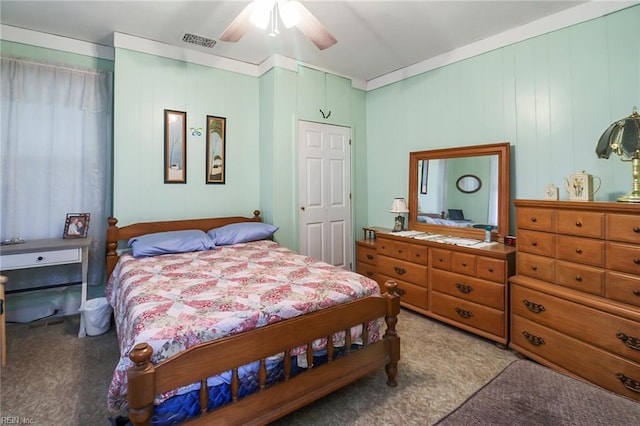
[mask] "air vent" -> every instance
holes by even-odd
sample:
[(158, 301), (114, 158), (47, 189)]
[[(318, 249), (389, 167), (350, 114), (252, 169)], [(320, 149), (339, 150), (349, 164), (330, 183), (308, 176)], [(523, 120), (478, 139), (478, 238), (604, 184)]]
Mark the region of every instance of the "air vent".
[(202, 46), (209, 48), (213, 48), (217, 42), (215, 40), (197, 35), (188, 33), (185, 33), (182, 39), (185, 43), (190, 43)]

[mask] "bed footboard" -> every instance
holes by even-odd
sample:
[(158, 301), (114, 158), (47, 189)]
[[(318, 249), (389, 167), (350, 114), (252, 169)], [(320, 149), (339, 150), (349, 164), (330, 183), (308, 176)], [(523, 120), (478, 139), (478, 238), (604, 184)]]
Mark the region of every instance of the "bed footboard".
[[(193, 383), (201, 383), (199, 394), (201, 415), (194, 419), (189, 424), (208, 424), (212, 420), (205, 417), (214, 414), (216, 424), (266, 424), (291, 412), (383, 367), (386, 372), (388, 386), (396, 386), (397, 365), (400, 358), (400, 338), (396, 332), (397, 317), (400, 311), (400, 300), (395, 282), (389, 281), (385, 284), (387, 291), (383, 296), (372, 296), (336, 306), (193, 347), (155, 366), (150, 361), (153, 349), (145, 343), (138, 344), (129, 355), (134, 364), (128, 374), (128, 391), (129, 419), (135, 425), (147, 425), (153, 412), (155, 395)], [(208, 393), (206, 379), (226, 371), (231, 371), (232, 402), (207, 413)], [(360, 325), (365, 328), (367, 323), (381, 317), (386, 319), (386, 332), (379, 342), (368, 342), (368, 333), (363, 333), (362, 349), (351, 350), (351, 327)], [(238, 398), (238, 367), (259, 360), (259, 391), (243, 398)], [(266, 386), (266, 358), (284, 352), (284, 381)], [(291, 377), (290, 350), (306, 345), (308, 366), (302, 373)], [(327, 363), (317, 366), (313, 365), (312, 341), (327, 337)], [(344, 356), (335, 357), (332, 335), (339, 332), (345, 332)]]

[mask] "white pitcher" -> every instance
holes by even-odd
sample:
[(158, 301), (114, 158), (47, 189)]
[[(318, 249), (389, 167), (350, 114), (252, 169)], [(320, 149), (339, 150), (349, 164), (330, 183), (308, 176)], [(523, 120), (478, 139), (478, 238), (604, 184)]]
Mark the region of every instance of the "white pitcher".
[[(589, 174), (582, 170), (570, 175), (569, 178), (564, 178), (565, 186), (570, 200), (585, 201), (592, 201), (594, 195), (599, 189), (601, 185), (601, 181), (599, 177)], [(594, 189), (594, 181), (596, 181), (597, 185)]]

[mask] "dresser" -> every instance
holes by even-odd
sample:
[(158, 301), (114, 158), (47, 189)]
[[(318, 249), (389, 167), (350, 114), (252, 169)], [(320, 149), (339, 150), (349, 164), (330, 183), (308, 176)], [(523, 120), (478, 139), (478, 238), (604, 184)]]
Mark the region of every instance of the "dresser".
[(526, 356), (552, 368), (571, 374), (633, 399), (640, 400), (640, 205), (619, 203), (516, 200), (517, 240), (517, 259), (516, 274), (511, 279), (511, 329), (510, 347)]
[(387, 230), (367, 228), (364, 239), (356, 242), (356, 271), (377, 281), (382, 289), (387, 280), (397, 281), (402, 306), (494, 341), (501, 345), (506, 345), (508, 341), (508, 279), (515, 271), (515, 249), (497, 243), (481, 248), (466, 247), (400, 236)]
[[(27, 241), (21, 244), (4, 245), (0, 247), (0, 270), (4, 271), (22, 269), (36, 268), (67, 264), (78, 264), (81, 268), (81, 304), (87, 300), (87, 294), (88, 254), (92, 239), (88, 238), (62, 239), (43, 239)], [(81, 314), (78, 337), (86, 336), (84, 320)]]

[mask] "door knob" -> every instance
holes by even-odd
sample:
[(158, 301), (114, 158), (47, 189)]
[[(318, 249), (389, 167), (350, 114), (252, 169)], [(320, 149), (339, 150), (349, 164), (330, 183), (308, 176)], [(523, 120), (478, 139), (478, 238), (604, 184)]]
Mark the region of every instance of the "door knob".
[(303, 211), (305, 211), (305, 207), (303, 206), (299, 208)]

